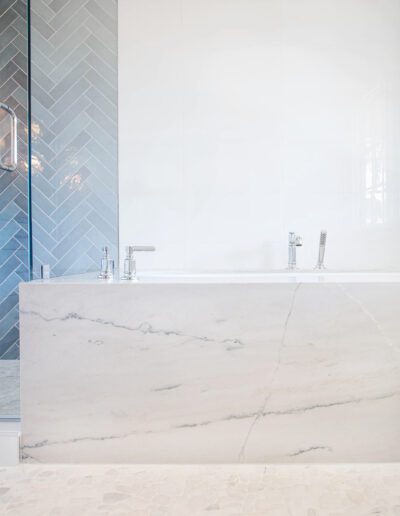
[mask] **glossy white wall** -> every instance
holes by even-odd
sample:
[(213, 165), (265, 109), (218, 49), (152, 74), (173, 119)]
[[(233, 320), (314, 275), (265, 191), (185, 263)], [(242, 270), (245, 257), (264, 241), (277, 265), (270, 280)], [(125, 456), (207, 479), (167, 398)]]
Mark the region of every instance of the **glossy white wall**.
[(327, 266), (336, 269), (395, 269), (400, 267), (400, 3), (396, 0), (200, 0), (119, 0), (119, 115), (120, 171), (120, 243), (156, 244), (157, 253), (138, 257), (139, 269), (227, 270), (257, 270), (285, 268), (287, 260), (287, 231), (294, 230), (304, 237), (304, 247), (298, 251), (298, 266), (309, 269), (316, 263), (319, 229), (328, 229)]

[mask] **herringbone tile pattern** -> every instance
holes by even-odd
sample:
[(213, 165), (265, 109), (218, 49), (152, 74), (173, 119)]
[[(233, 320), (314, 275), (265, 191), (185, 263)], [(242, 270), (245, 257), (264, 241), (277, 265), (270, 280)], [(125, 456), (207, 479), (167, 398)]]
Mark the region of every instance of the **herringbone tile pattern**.
[[(27, 190), (27, 43), (26, 8), (25, 0), (0, 0), (0, 100), (14, 108), (19, 120), (18, 142), (19, 152), (19, 167), (15, 173), (0, 171), (0, 359), (13, 359), (19, 357), (18, 300), (18, 282), (28, 279), (28, 239), (27, 216), (28, 205)], [(4, 117), (2, 111), (0, 122), (0, 153), (6, 157), (10, 147), (9, 117)]]
[(117, 6), (116, 0), (31, 0), (32, 67), (32, 188), (33, 244), (34, 273), (40, 269), (40, 264), (50, 264), (53, 275), (75, 274), (98, 269), (102, 244), (109, 244), (116, 259), (117, 255)]
[[(117, 258), (117, 0), (31, 0), (32, 72), (32, 182), (33, 255), (34, 274), (38, 274), (41, 264), (50, 264), (53, 275), (73, 274), (96, 270), (99, 266), (101, 245), (108, 244)], [(0, 358), (17, 358), (19, 354), (18, 309), (18, 282), (28, 279), (27, 114), (27, 43), (26, 0), (0, 0), (0, 100), (9, 104), (15, 109), (19, 118), (19, 170), (13, 174), (0, 171)], [(9, 141), (6, 121), (0, 120), (0, 154), (7, 148)]]

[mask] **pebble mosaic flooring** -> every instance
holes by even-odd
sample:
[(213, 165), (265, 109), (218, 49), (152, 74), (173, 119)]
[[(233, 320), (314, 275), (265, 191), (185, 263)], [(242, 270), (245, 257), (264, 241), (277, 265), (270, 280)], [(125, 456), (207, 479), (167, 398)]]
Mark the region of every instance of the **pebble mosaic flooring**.
[(25, 516), (185, 516), (212, 515), (241, 516), (351, 516), (383, 515), (400, 516), (400, 464), (374, 465), (242, 465), (199, 466), (79, 465), (24, 465), (0, 468), (0, 515)]

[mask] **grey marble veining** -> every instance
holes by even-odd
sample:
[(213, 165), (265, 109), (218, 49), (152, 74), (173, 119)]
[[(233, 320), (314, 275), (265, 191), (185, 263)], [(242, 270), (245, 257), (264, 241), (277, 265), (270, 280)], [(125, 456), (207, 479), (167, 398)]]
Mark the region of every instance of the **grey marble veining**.
[(400, 297), (400, 283), (314, 284), (309, 283), (169, 284), (135, 284), (132, 288), (118, 284), (33, 283), (21, 285), (22, 387), (22, 419), (24, 460), (43, 462), (221, 463), (244, 462), (371, 462), (400, 460), (400, 322), (397, 313)]

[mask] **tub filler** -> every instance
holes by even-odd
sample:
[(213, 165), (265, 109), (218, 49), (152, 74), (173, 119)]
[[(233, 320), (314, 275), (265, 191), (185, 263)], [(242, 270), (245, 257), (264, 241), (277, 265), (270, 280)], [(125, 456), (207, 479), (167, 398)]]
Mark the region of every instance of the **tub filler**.
[(89, 276), (31, 282), (20, 286), (21, 334), (21, 380), (23, 460), (43, 462), (171, 463), (364, 462), (400, 461), (400, 273), (273, 273), (269, 274), (177, 275), (145, 276), (136, 283), (116, 281), (107, 284)]

